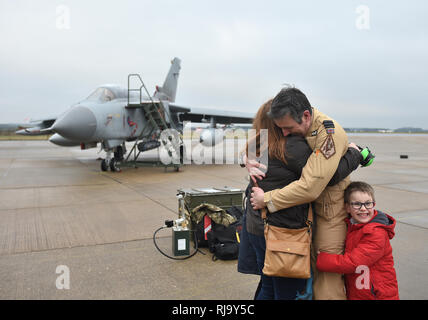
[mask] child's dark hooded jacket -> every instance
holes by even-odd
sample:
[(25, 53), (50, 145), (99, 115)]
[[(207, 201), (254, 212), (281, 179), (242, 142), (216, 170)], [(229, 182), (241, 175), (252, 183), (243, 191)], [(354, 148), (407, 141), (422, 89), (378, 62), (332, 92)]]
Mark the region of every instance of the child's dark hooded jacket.
[(375, 210), (374, 216), (370, 222), (363, 224), (352, 224), (350, 219), (347, 219), (348, 227), (348, 231), (346, 241), (346, 246), (344, 255), (338, 255), (321, 252), (318, 256), (317, 263), (317, 267), (320, 271), (340, 273), (344, 273), (348, 299), (353, 300), (394, 300), (399, 299), (398, 287), (391, 246), (390, 241), (394, 236), (394, 230), (396, 222), (392, 217), (382, 212)]

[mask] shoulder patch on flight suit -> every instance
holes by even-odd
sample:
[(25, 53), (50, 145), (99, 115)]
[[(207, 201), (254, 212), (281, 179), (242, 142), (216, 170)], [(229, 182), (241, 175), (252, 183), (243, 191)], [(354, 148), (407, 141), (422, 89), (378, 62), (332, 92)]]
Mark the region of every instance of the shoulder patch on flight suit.
[(320, 151), (324, 156), (327, 160), (328, 159), (334, 155), (336, 153), (335, 146), (333, 138), (331, 134), (328, 134), (327, 138), (326, 139), (322, 145), (320, 149)]
[(334, 128), (335, 128), (334, 124), (332, 120), (325, 120), (324, 119), (323, 124), (326, 130), (327, 134), (334, 134)]

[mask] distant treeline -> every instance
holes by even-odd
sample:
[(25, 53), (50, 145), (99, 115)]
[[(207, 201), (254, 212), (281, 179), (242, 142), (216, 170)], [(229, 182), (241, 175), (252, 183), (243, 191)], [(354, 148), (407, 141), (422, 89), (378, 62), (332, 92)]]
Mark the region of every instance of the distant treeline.
[(408, 127), (403, 127), (401, 128), (394, 129), (382, 128), (344, 128), (346, 132), (355, 133), (361, 132), (362, 133), (366, 132), (373, 133), (424, 133), (428, 133), (428, 130), (420, 128)]
[(0, 135), (7, 136), (11, 135), (15, 135), (15, 131), (10, 131), (0, 130)]
[(0, 135), (4, 135), (8, 136), (11, 135), (15, 135), (15, 132), (20, 129), (15, 128), (17, 129), (1, 129), (0, 127)]
[(22, 129), (22, 127), (18, 125), (8, 125), (0, 124), (0, 139), (1, 141), (8, 140), (48, 140), (51, 135), (30, 136), (26, 136), (18, 135), (15, 132), (18, 130)]
[(0, 132), (4, 132), (15, 131), (19, 129), (20, 128), (19, 124), (0, 124)]
[(420, 133), (428, 133), (428, 130), (427, 130), (420, 128), (404, 127), (403, 128), (399, 128), (394, 130), (394, 132), (403, 132)]
[[(367, 132), (374, 133), (372, 132), (379, 133), (428, 133), (428, 130), (420, 128), (408, 127), (397, 128), (399, 129), (379, 128), (343, 128), (347, 132)], [(24, 127), (19, 124), (0, 124), (0, 135), (4, 135), (8, 136), (11, 135), (15, 135), (16, 131)]]

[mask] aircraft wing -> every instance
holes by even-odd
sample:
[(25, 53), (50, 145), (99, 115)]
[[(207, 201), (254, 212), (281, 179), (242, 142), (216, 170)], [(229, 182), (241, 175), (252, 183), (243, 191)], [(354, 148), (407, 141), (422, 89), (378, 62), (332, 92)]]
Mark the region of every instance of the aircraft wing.
[(213, 119), (215, 123), (229, 124), (234, 123), (247, 123), (252, 124), (255, 114), (243, 112), (212, 109), (207, 108), (185, 107), (177, 105), (174, 103), (169, 103), (169, 107), (171, 112), (178, 113), (180, 121), (185, 121), (200, 122), (209, 121)]
[[(179, 121), (203, 122), (205, 121), (210, 122), (211, 118), (215, 123), (228, 124), (234, 123), (247, 124), (252, 124), (255, 114), (243, 112), (222, 110), (205, 108), (193, 107), (187, 107), (178, 105), (174, 103), (165, 103), (164, 101), (164, 105), (167, 104), (170, 112), (179, 116)], [(135, 104), (130, 104), (125, 108), (138, 108), (145, 105), (150, 106), (152, 103), (151, 101), (145, 101)], [(154, 105), (157, 105), (161, 102), (158, 100), (153, 100)]]
[(53, 133), (53, 131), (49, 129), (51, 128), (56, 119), (56, 118), (55, 119), (54, 117), (45, 119), (33, 121), (29, 122), (31, 123), (26, 124), (24, 128), (20, 130), (16, 131), (16, 134), (23, 135), (35, 136), (40, 135), (45, 135)]

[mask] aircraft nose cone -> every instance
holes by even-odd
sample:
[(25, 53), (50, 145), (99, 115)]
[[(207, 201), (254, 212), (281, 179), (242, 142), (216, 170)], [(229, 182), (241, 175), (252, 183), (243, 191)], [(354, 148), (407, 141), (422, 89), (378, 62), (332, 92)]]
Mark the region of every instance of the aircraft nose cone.
[(52, 130), (64, 137), (71, 140), (80, 141), (80, 142), (89, 140), (92, 137), (96, 130), (97, 125), (96, 122), (96, 118), (94, 114), (91, 110), (86, 107), (78, 106), (74, 107), (62, 116), (61, 118), (57, 119), (52, 128)]

